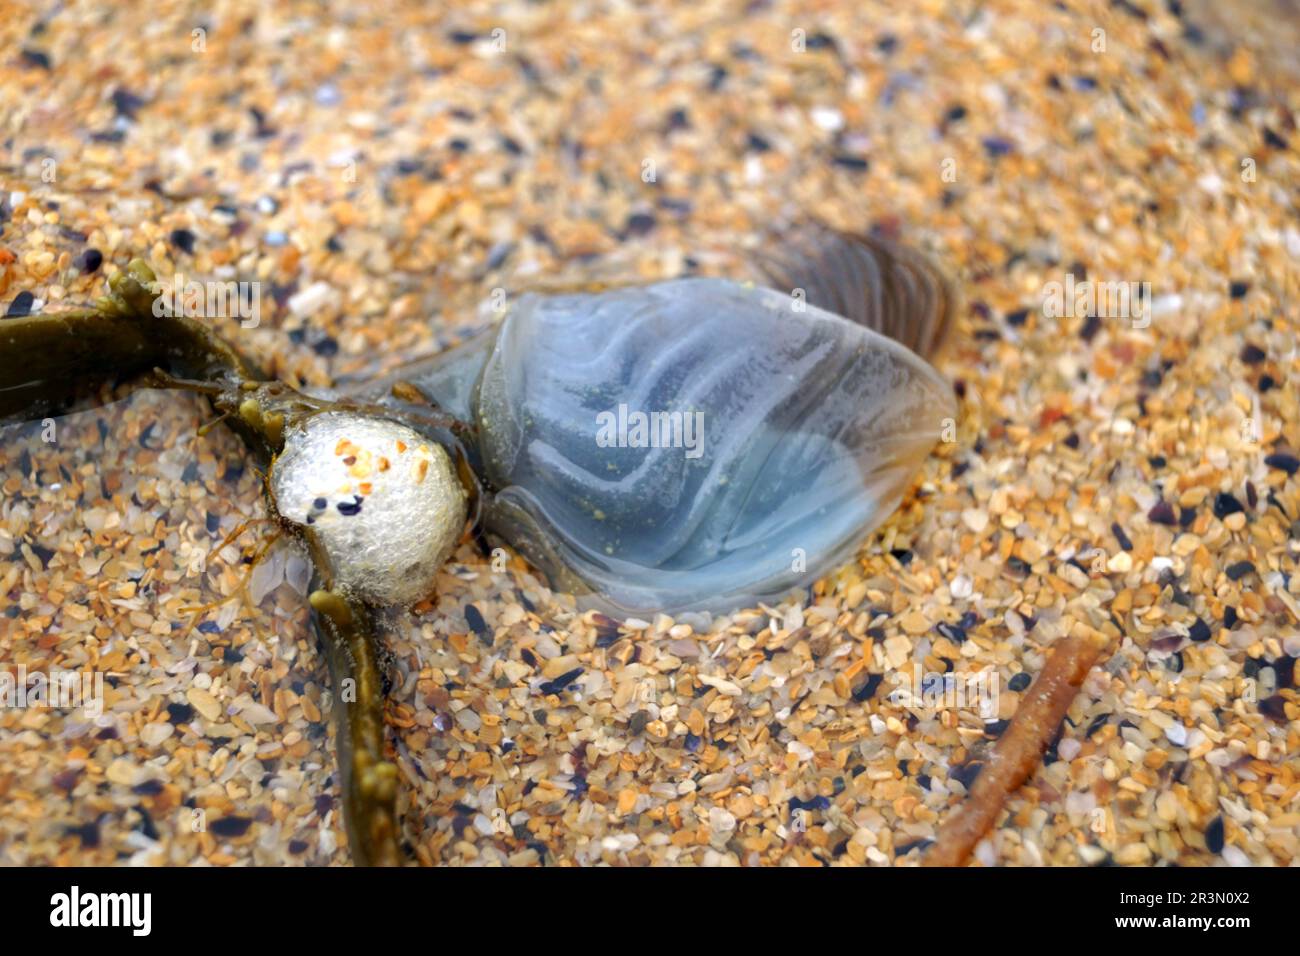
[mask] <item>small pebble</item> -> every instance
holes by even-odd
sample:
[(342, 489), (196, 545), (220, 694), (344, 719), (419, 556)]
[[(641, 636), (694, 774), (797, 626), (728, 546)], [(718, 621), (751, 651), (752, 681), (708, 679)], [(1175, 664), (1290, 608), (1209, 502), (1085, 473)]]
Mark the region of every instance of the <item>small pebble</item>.
[(1207, 849), (1213, 853), (1222, 853), (1225, 843), (1225, 828), (1223, 816), (1221, 814), (1216, 816), (1208, 825), (1204, 833)]
[(1290, 453), (1278, 452), (1265, 457), (1264, 462), (1268, 467), (1283, 471), (1289, 475), (1293, 475), (1300, 471), (1300, 459)]
[(1152, 522), (1171, 526), (1177, 524), (1177, 518), (1171, 505), (1167, 502), (1162, 500), (1158, 502), (1152, 507), (1148, 513), (1148, 517)]
[(1231, 493), (1221, 492), (1214, 497), (1213, 512), (1221, 521), (1230, 515), (1243, 512), (1243, 506)]
[(25, 317), (31, 314), (32, 310), (32, 306), (35, 298), (32, 292), (27, 290), (23, 290), (16, 295), (9, 305), (5, 317), (12, 318)]
[(99, 249), (89, 248), (82, 252), (77, 259), (77, 267), (85, 274), (91, 274), (97, 271), (102, 264), (103, 256)]
[(181, 228), (172, 230), (169, 236), (170, 243), (186, 254), (193, 254), (196, 240), (194, 233), (187, 229)]

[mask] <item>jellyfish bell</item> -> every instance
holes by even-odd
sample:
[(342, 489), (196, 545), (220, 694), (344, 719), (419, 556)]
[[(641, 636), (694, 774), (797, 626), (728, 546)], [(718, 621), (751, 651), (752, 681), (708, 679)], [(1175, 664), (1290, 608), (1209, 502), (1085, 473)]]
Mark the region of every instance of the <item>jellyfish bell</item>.
[(958, 416), (951, 386), (929, 362), (940, 350), (953, 312), (951, 289), (926, 259), (894, 244), (819, 230), (785, 248), (785, 258), (769, 271), (769, 287), (717, 278), (688, 278), (574, 294), (524, 295), (498, 326), (474, 340), (356, 389), (357, 398), (381, 404), (397, 382), (428, 396), (439, 408), (475, 424), (473, 444), (487, 493), (482, 522), (488, 534), (510, 544), (580, 605), (619, 615), (722, 613), (786, 596), (849, 560), (866, 535), (894, 513), (926, 457)]

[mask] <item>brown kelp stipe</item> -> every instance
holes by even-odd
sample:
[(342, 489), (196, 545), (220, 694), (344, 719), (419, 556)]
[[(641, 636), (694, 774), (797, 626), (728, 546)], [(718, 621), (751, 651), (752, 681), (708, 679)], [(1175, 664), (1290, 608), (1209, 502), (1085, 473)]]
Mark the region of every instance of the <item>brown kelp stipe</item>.
[(1037, 768), (1044, 752), (1057, 732), (1090, 669), (1110, 643), (1108, 635), (1079, 623), (1074, 632), (1054, 644), (1044, 668), (1027, 692), (1009, 726), (995, 745), (991, 756), (976, 778), (965, 801), (941, 826), (935, 844), (922, 861), (925, 866), (939, 867), (963, 865), (978, 842), (993, 826), (1009, 795), (1022, 785)]
[[(309, 599), (327, 654), (336, 696), (335, 710), (338, 759), (343, 778), (344, 814), (354, 861), (357, 865), (394, 866), (401, 864), (395, 807), (398, 781), (398, 767), (384, 758), (384, 730), (382, 681), (368, 608), (331, 590), (314, 590)], [(313, 556), (319, 561), (324, 557), (316, 550)]]
[[(260, 460), (263, 470), (282, 448), (286, 431), (323, 412), (348, 411), (396, 420), (429, 432), (456, 433), (462, 423), (425, 409), (404, 411), (347, 401), (333, 402), (305, 396), (277, 381), (260, 381), (254, 367), (205, 325), (185, 317), (153, 314), (158, 287), (152, 269), (137, 259), (110, 280), (111, 293), (88, 308), (0, 320), (0, 423), (40, 418), (112, 380), (133, 386), (182, 389), (206, 395), (221, 420), (235, 431)], [(311, 602), (315, 627), (326, 650), (335, 694), (335, 711), (346, 824), (354, 861), (361, 865), (400, 865), (396, 810), (397, 766), (385, 757), (382, 686), (373, 613), (365, 603), (335, 588), (335, 573), (313, 530), (281, 519), (270, 487), (265, 490), (268, 507), (284, 530), (302, 540), (316, 567)]]

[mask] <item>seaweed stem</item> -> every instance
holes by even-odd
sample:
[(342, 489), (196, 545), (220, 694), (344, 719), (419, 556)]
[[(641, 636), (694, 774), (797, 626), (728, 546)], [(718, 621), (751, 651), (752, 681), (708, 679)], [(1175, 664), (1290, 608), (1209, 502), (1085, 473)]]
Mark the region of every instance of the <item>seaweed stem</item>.
[(322, 588), (310, 594), (316, 627), (326, 648), (335, 696), (336, 731), (345, 805), (345, 819), (355, 864), (365, 866), (400, 866), (396, 808), (398, 767), (386, 758), (381, 674), (373, 632), (372, 616), (364, 604)]
[[(455, 429), (463, 424), (443, 415), (410, 415), (394, 410), (312, 398), (276, 381), (261, 381), (255, 367), (211, 329), (189, 317), (156, 313), (153, 306), (160, 292), (153, 270), (140, 259), (109, 279), (111, 293), (88, 308), (11, 318), (0, 324), (0, 420), (40, 418), (48, 409), (61, 407), (89, 385), (120, 378), (137, 387), (177, 388), (206, 395), (220, 417), (200, 429), (200, 434), (225, 421), (265, 465), (282, 449), (286, 430), (319, 413), (337, 410), (395, 418), (418, 418), (428, 427)], [(371, 611), (364, 603), (329, 588), (334, 574), (314, 532), (294, 525), (285, 529), (306, 543), (323, 586), (309, 597), (315, 626), (325, 648), (336, 692), (337, 743), (346, 825), (354, 861), (361, 865), (400, 865), (396, 808), (398, 766), (386, 759), (383, 686)], [(267, 485), (267, 497), (273, 516), (242, 523), (217, 549), (223, 548), (254, 522), (278, 522), (278, 510)], [(191, 628), (206, 608), (196, 608)], [(247, 578), (238, 591), (247, 599)]]
[(1008, 728), (997, 742), (988, 761), (975, 780), (965, 801), (944, 822), (922, 864), (928, 867), (950, 867), (964, 864), (977, 843), (992, 827), (1009, 795), (1021, 786), (1038, 767), (1043, 753), (1054, 737), (1088, 673), (1112, 639), (1105, 634), (1078, 621), (1075, 631), (1055, 643), (1040, 674), (1026, 693)]

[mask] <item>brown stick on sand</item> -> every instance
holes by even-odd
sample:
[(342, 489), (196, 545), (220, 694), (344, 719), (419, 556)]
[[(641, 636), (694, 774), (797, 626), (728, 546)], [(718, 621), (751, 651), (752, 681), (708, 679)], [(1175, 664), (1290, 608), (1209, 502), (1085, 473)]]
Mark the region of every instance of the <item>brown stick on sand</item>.
[(1078, 622), (1073, 632), (1052, 647), (1049, 658), (974, 783), (966, 800), (941, 827), (935, 844), (923, 861), (924, 866), (958, 866), (964, 863), (978, 841), (992, 827), (1008, 796), (1026, 781), (1036, 768), (1091, 668), (1110, 640), (1105, 634)]

